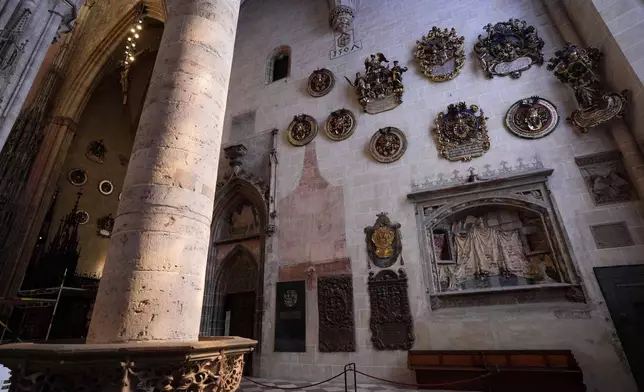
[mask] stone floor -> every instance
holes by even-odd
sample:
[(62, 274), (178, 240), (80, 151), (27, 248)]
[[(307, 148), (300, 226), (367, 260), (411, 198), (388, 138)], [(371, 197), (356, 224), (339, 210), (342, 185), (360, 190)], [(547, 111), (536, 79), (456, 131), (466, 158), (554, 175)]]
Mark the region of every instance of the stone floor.
[[(258, 385), (247, 379), (243, 379), (239, 391), (242, 392), (287, 392), (291, 391), (295, 392), (299, 391), (320, 392), (345, 392), (345, 387), (341, 377), (340, 378), (327, 383), (311, 387), (307, 387), (295, 390), (291, 389), (284, 389), (310, 385), (310, 382), (305, 382), (281, 380), (271, 380), (259, 378), (251, 378), (255, 381), (265, 385), (267, 387)], [(397, 387), (393, 385), (375, 384), (362, 383), (358, 382), (357, 392), (409, 392), (417, 389), (413, 388), (406, 389), (402, 387)], [(348, 392), (355, 392), (353, 385), (348, 385)], [(440, 392), (443, 390), (436, 390), (432, 389), (433, 392)], [(340, 380), (338, 383), (336, 380)]]

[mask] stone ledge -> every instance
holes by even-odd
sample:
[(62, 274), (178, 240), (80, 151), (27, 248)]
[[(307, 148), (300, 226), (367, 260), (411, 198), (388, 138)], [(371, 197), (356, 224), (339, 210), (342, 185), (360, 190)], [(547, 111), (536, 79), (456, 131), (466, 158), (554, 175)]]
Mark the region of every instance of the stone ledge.
[(467, 307), (498, 305), (511, 305), (529, 303), (560, 302), (586, 302), (581, 286), (577, 284), (553, 284), (549, 285), (542, 285), (534, 287), (525, 286), (521, 287), (511, 287), (498, 290), (482, 290), (460, 291), (430, 294), (430, 299), (431, 309), (436, 310), (442, 308)]

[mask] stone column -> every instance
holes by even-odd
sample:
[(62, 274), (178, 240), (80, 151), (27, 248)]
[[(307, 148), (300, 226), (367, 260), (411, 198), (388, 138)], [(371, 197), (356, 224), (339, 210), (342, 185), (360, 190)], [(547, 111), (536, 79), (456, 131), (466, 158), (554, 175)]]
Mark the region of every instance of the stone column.
[(167, 0), (168, 17), (135, 140), (104, 270), (92, 318), (88, 339), (88, 343), (113, 343), (135, 341), (190, 341), (198, 339), (212, 213), (222, 132), (240, 0)]

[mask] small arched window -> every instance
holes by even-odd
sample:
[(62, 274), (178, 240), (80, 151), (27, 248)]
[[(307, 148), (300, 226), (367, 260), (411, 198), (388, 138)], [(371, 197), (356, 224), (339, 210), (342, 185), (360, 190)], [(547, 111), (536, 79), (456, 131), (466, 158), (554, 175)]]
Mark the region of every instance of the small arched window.
[(266, 74), (266, 82), (267, 84), (286, 78), (290, 75), (291, 54), (291, 50), (289, 46), (280, 46), (272, 51), (268, 59), (267, 71)]

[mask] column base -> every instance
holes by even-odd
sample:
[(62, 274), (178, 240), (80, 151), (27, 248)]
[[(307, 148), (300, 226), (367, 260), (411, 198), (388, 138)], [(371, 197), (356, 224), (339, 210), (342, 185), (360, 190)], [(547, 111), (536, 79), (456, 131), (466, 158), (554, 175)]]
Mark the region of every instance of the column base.
[(245, 354), (253, 351), (257, 341), (236, 337), (211, 337), (195, 342), (132, 343), (110, 344), (12, 344), (0, 346), (0, 362), (12, 371), (10, 391), (34, 391), (65, 392), (76, 391), (99, 392), (159, 392), (163, 391), (232, 392), (238, 388), (241, 380)]

